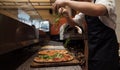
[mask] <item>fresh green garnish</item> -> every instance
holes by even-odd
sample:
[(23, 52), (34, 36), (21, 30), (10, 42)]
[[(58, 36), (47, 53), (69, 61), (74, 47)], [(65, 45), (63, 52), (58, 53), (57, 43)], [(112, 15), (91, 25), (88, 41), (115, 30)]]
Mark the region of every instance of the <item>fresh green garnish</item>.
[(63, 54), (57, 53), (52, 56), (55, 58), (62, 58), (64, 56), (62, 55)]
[(55, 53), (55, 54), (51, 56), (47, 55), (40, 55), (37, 57), (44, 59), (49, 59), (58, 58), (62, 58), (63, 56), (63, 55), (59, 53)]
[(67, 39), (66, 40), (64, 46), (67, 47), (67, 45), (70, 41), (70, 38), (69, 38)]
[(60, 19), (61, 18), (56, 18), (55, 21), (55, 23), (58, 23)]
[(50, 59), (52, 58), (48, 55), (39, 55), (40, 58), (45, 59)]
[(54, 14), (53, 16), (55, 17), (54, 21), (55, 23), (59, 23), (59, 21), (62, 16), (61, 14)]

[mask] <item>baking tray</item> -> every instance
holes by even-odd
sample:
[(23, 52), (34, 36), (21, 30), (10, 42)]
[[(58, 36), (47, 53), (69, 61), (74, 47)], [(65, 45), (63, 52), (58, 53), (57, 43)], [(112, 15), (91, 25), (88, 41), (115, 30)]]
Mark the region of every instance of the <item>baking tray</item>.
[[(84, 63), (81, 62), (77, 59), (76, 59), (74, 55), (68, 51), (69, 53), (70, 54), (74, 57), (73, 60), (62, 62), (36, 62), (33, 60), (30, 66), (34, 68), (35, 68), (38, 67), (36, 68), (41, 67), (51, 67), (64, 66), (76, 65), (80, 65)], [(39, 55), (38, 53), (37, 55)]]
[(33, 68), (46, 67), (52, 67), (65, 66), (77, 65), (81, 65), (81, 64), (78, 60), (74, 58), (73, 60), (64, 62), (58, 62), (54, 63), (56, 62), (52, 63), (46, 63), (48, 62), (44, 63), (38, 63), (33, 61), (31, 64), (32, 69)]
[[(36, 62), (33, 60), (30, 66), (34, 68), (43, 67), (54, 67), (61, 66), (65, 66), (78, 65), (83, 65), (84, 63), (84, 59), (79, 60), (79, 59), (76, 58), (72, 52), (68, 51), (68, 53), (72, 55), (74, 57), (73, 60), (69, 61), (61, 62)], [(62, 49), (42, 49), (38, 51), (47, 50), (64, 50)], [(35, 55), (38, 56), (40, 54)], [(63, 49), (66, 50), (68, 49)]]

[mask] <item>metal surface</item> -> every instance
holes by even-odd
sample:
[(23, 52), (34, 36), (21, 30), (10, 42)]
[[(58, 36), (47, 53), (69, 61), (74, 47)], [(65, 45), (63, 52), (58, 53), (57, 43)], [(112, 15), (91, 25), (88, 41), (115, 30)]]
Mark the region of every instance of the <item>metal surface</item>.
[(52, 5), (52, 3), (56, 0), (0, 0), (0, 13), (5, 14), (16, 19), (18, 19), (17, 14), (18, 16), (18, 10), (21, 9), (22, 10), (31, 16), (31, 18), (38, 19), (42, 19), (41, 15), (39, 14), (38, 10), (45, 9), (51, 9)]

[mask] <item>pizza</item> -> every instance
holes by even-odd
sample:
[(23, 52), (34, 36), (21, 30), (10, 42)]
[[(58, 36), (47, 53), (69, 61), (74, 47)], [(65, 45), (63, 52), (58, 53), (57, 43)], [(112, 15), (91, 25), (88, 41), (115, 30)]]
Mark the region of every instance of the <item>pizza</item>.
[(67, 54), (69, 52), (66, 50), (42, 50), (44, 51), (39, 51), (38, 54), (43, 55), (45, 54), (50, 55), (54, 55), (56, 53)]
[[(37, 56), (34, 59), (35, 62), (65, 62), (65, 61), (70, 61), (74, 59), (74, 57), (72, 55), (68, 54), (66, 51), (65, 52), (63, 50), (46, 50), (45, 51), (43, 50), (43, 51), (38, 52), (39, 55)], [(45, 52), (44, 54), (43, 52)], [(54, 52), (53, 52), (54, 51)], [(59, 51), (60, 51), (60, 52)], [(62, 51), (62, 52), (61, 52)], [(47, 52), (47, 53), (46, 53)], [(51, 54), (52, 53), (52, 54)]]

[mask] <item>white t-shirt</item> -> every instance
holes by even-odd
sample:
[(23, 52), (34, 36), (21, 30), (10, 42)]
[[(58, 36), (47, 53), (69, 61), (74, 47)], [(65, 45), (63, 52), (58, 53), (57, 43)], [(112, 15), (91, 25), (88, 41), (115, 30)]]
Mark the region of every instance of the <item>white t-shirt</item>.
[[(117, 18), (115, 11), (115, 0), (96, 0), (95, 4), (101, 4), (105, 6), (107, 8), (108, 14), (103, 16), (98, 16), (101, 21), (107, 26), (115, 30), (116, 26), (116, 16)], [(82, 13), (80, 13), (76, 15), (73, 19), (76, 23), (81, 24), (83, 22), (84, 18), (84, 14)], [(93, 2), (95, 1), (93, 0), (92, 0)]]

